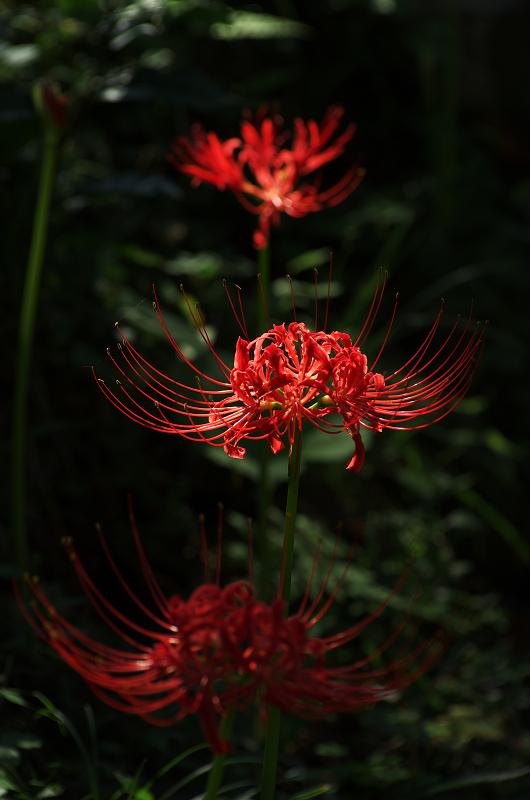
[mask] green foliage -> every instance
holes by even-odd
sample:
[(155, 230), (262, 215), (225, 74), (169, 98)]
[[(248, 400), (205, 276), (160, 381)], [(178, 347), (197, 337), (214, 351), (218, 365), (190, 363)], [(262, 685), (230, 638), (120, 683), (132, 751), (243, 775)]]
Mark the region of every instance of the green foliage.
[[(179, 286), (183, 282), (191, 304), (199, 301), (217, 352), (230, 366), (239, 332), (221, 283), (241, 285), (248, 326), (254, 336), (256, 254), (250, 243), (254, 221), (232, 196), (204, 185), (194, 189), (165, 162), (173, 136), (186, 135), (196, 118), (224, 139), (238, 135), (241, 108), (277, 99), (289, 130), (296, 116), (320, 120), (331, 102), (342, 103), (359, 128), (346, 154), (323, 171), (323, 187), (333, 184), (357, 157), (368, 170), (361, 186), (343, 204), (303, 219), (285, 218), (273, 232), (271, 316), (276, 323), (291, 320), (291, 296), (285, 273), (292, 275), (298, 319), (314, 326), (314, 268), (318, 268), (319, 320), (325, 313), (328, 253), (334, 251), (328, 330), (361, 331), (380, 267), (391, 274), (366, 350), (373, 359), (385, 339), (396, 292), (400, 294), (395, 321), (378, 368), (390, 374), (413, 354), (445, 298), (440, 342), (457, 317), (490, 318), (486, 347), (468, 396), (448, 418), (425, 431), (366, 435), (367, 461), (360, 475), (345, 473), (352, 440), (306, 432), (293, 592), (302, 596), (319, 538), (323, 540), (314, 587), (323, 579), (333, 551), (336, 523), (345, 522), (329, 589), (339, 580), (359, 526), (356, 556), (335, 604), (319, 625), (322, 632), (345, 630), (387, 596), (410, 557), (415, 563), (403, 592), (345, 655), (373, 653), (390, 634), (423, 585), (414, 609), (421, 636), (451, 618), (456, 641), (438, 665), (402, 695), (347, 720), (339, 717), (317, 723), (284, 719), (278, 800), (322, 795), (330, 800), (523, 798), (529, 787), (530, 709), (527, 503), (530, 407), (526, 383), (530, 244), (529, 109), (527, 100), (529, 12), (521, 4), (508, 15), (500, 3), (488, 2), (489, 16), (455, 2), (456, 17), (423, 0), (266, 0), (259, 6), (203, 0), (61, 0), (30, 3), (4, 3), (0, 8), (0, 196), (4, 225), (1, 288), (7, 386), (15, 370), (14, 344), (41, 156), (41, 131), (30, 100), (33, 83), (45, 75), (58, 82), (68, 98), (68, 126), (62, 140), (39, 306), (30, 409), (28, 514), (33, 565), (54, 602), (81, 629), (104, 639), (104, 626), (89, 609), (57, 541), (72, 534), (89, 572), (105, 590), (115, 585), (92, 533), (99, 519), (121, 567), (142, 593), (126, 517), (125, 493), (131, 490), (146, 552), (166, 593), (188, 595), (202, 578), (197, 514), (204, 511), (213, 548), (218, 500), (227, 508), (223, 580), (247, 576), (247, 517), (256, 517), (259, 453), (251, 448), (245, 461), (230, 460), (223, 452), (148, 432), (121, 416), (100, 395), (87, 366), (109, 381), (117, 377), (104, 352), (118, 341), (115, 321), (146, 360), (177, 381), (189, 382), (190, 374), (167, 343), (152, 308), (153, 283), (172, 334), (201, 371), (215, 375), (216, 365), (192, 323)], [(202, 787), (209, 759), (188, 746), (201, 735), (194, 719), (162, 731), (108, 709), (26, 628), (6, 579), (2, 584), (1, 649), (0, 798), (90, 798), (193, 798)], [(226, 798), (256, 796), (257, 766), (243, 761), (250, 749), (258, 762), (262, 740), (252, 708), (236, 727), (234, 760), (227, 768)], [(270, 522), (275, 560), (281, 549), (286, 453), (272, 460), (274, 499)], [(1, 579), (15, 575), (7, 514), (0, 519)], [(1, 475), (1, 508), (8, 508), (9, 479)], [(2, 419), (10, 419), (11, 396), (2, 394)], [(8, 463), (9, 431), (4, 427), (3, 463)], [(95, 725), (82, 709), (93, 703)]]

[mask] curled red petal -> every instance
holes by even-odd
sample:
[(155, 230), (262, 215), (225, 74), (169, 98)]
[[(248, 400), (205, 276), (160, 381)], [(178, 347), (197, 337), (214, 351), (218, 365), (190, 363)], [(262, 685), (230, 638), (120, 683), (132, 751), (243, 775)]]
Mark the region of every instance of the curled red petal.
[(364, 463), (365, 457), (365, 448), (359, 431), (352, 434), (355, 445), (355, 453), (351, 460), (347, 463), (346, 469), (350, 469), (357, 473), (360, 471)]

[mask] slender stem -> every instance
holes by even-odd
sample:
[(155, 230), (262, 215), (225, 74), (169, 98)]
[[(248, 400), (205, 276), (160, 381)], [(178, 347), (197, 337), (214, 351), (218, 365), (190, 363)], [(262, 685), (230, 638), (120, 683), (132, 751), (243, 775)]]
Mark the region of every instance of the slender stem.
[(289, 480), (285, 515), (284, 542), (282, 569), (284, 576), (281, 598), (286, 602), (286, 612), (288, 616), (293, 559), (295, 530), (298, 500), (302, 439), (302, 430), (295, 424), (294, 438), (289, 463)]
[[(289, 479), (285, 518), (283, 559), (282, 564), (283, 585), (281, 596), (286, 605), (286, 613), (288, 615), (294, 547), (294, 539), (298, 499), (302, 437), (302, 432), (295, 423), (295, 434), (289, 462)], [(269, 705), (265, 744), (261, 800), (274, 800), (281, 716), (280, 709)]]
[[(267, 311), (267, 307), (270, 307), (270, 249), (268, 245), (267, 247), (257, 251), (258, 265), (258, 271), (260, 275), (261, 288), (258, 287), (257, 306), (257, 312), (256, 316), (258, 325), (258, 330), (259, 334), (263, 333), (269, 329)], [(265, 305), (263, 301), (265, 298)]]
[(281, 712), (279, 708), (273, 706), (269, 706), (268, 711), (266, 736), (264, 753), (262, 786), (261, 795), (261, 800), (274, 800), (276, 781), (278, 751), (281, 716)]
[[(269, 602), (271, 598), (271, 581), (269, 524), (268, 513), (272, 498), (274, 488), (270, 477), (270, 465), (271, 453), (268, 441), (264, 440), (259, 443), (259, 474), (257, 524), (257, 545), (259, 560), (259, 575), (257, 591), (258, 597), (265, 602)], [(269, 329), (266, 306), (270, 306), (270, 250), (268, 246), (265, 248), (257, 251), (258, 263), (258, 270), (260, 274), (261, 288), (258, 287), (256, 318), (258, 322), (258, 336)]]
[(44, 254), (58, 143), (58, 136), (49, 130), (44, 137), (44, 152), (28, 262), (24, 286), (19, 328), (17, 368), (15, 383), (13, 417), (12, 460), (12, 482), (13, 525), (15, 542), (15, 551), (17, 562), (22, 569), (27, 569), (28, 551), (26, 524), (26, 482), (25, 469), (27, 414), (30, 372), (36, 313)]
[[(225, 753), (220, 755), (215, 755), (213, 759), (212, 767), (209, 773), (208, 781), (206, 791), (202, 800), (215, 800), (218, 791), (222, 782), (224, 770), (224, 766), (227, 754)], [(232, 710), (227, 714), (222, 723), (220, 729), (220, 734), (221, 738), (226, 740), (230, 739), (234, 720), (234, 711)]]
[(267, 604), (271, 599), (271, 566), (268, 510), (271, 504), (274, 488), (270, 473), (270, 464), (271, 456), (270, 445), (265, 439), (259, 442), (259, 476), (257, 522), (257, 541), (259, 556), (259, 577), (257, 591), (257, 596)]

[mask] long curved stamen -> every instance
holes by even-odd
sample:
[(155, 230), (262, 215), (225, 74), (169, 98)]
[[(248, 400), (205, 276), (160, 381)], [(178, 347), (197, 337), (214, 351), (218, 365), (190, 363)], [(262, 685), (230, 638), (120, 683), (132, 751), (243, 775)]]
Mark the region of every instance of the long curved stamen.
[[(380, 267), (375, 291), (369, 311), (365, 322), (358, 336), (354, 343), (354, 346), (362, 347), (371, 330), (379, 309), (384, 292), (388, 275), (386, 271), (384, 276), (383, 285), (379, 295), (379, 288), (382, 271), (382, 267)], [(377, 307), (374, 313), (374, 307), (377, 301)]]
[(327, 326), (328, 316), (330, 297), (331, 286), (332, 264), (332, 252), (330, 252), (330, 261), (328, 279), (328, 286), (326, 304), (326, 310), (323, 331), (326, 332)]
[[(397, 297), (382, 345), (369, 371), (366, 358), (358, 346), (369, 334), (379, 311), (387, 279), (380, 270), (368, 317), (354, 345), (347, 333), (311, 331), (302, 323), (275, 325), (252, 341), (239, 338), (231, 371), (215, 353), (198, 305), (194, 314), (186, 297), (188, 307), (202, 338), (226, 378), (224, 382), (211, 378), (193, 366), (199, 384), (195, 388), (165, 376), (145, 360), (126, 339), (118, 347), (127, 367), (123, 369), (109, 352), (109, 356), (124, 381), (116, 381), (120, 391), (115, 393), (102, 381), (98, 382), (101, 390), (120, 411), (146, 427), (223, 447), (231, 457), (245, 457), (242, 439), (267, 439), (274, 453), (294, 441), (295, 426), (300, 427), (304, 419), (322, 431), (335, 434), (345, 430), (352, 435), (357, 453), (346, 466), (357, 471), (363, 466), (364, 452), (360, 432), (362, 427), (379, 432), (385, 428), (402, 429), (420, 429), (447, 415), (468, 391), (485, 339), (478, 329), (469, 335), (471, 316), (457, 335), (458, 319), (441, 345), (434, 346), (435, 336), (440, 326), (442, 307), (421, 345), (403, 366), (384, 379), (375, 369), (387, 344), (396, 314)], [(242, 332), (247, 332), (239, 286), (240, 317), (224, 282), (230, 305)], [(154, 303), (158, 319), (176, 351), (189, 364), (172, 338), (159, 307)], [(315, 270), (315, 321), (318, 328), (318, 278)], [(328, 414), (341, 414), (342, 423), (327, 421)], [(211, 389), (203, 389), (203, 380), (211, 385)], [(289, 277), (294, 312), (294, 294)]]
[[(351, 641), (380, 615), (400, 588), (410, 569), (409, 564), (386, 600), (365, 619), (346, 630), (323, 638), (309, 636), (309, 628), (322, 618), (336, 598), (353, 555), (353, 548), (341, 577), (323, 606), (316, 612), (337, 557), (338, 537), (330, 565), (316, 600), (306, 609), (318, 557), (318, 545), (311, 577), (297, 615), (285, 617), (284, 604), (278, 597), (269, 605), (256, 599), (252, 585), (241, 581), (221, 589), (219, 584), (222, 507), (219, 508), (216, 583), (202, 584), (186, 602), (177, 595), (165, 599), (147, 563), (141, 565), (155, 600), (166, 605), (160, 620), (156, 614), (147, 614), (163, 631), (147, 631), (124, 617), (97, 589), (79, 561), (69, 539), (65, 543), (86, 594), (112, 630), (135, 648), (135, 653), (102, 645), (76, 629), (57, 613), (36, 578), (27, 580), (37, 600), (26, 610), (15, 582), (16, 597), (28, 622), (88, 684), (98, 697), (115, 709), (142, 717), (146, 722), (163, 727), (174, 724), (190, 713), (198, 713), (207, 740), (214, 753), (224, 753), (230, 746), (219, 734), (218, 719), (234, 710), (247, 708), (256, 697), (262, 706), (271, 704), (305, 718), (319, 719), (337, 711), (356, 712), (403, 689), (432, 666), (448, 646), (448, 625), (443, 626), (427, 640), (416, 645), (410, 636), (396, 659), (382, 667), (366, 669), (397, 640), (411, 617), (419, 591), (401, 622), (376, 651), (348, 664), (336, 667), (326, 666), (326, 653)], [(142, 645), (122, 630), (114, 618), (148, 638), (152, 644)], [(205, 565), (208, 561), (205, 530), (200, 520)], [(252, 576), (251, 524), (249, 519), (249, 563)], [(146, 559), (139, 540), (136, 545), (142, 561)], [(125, 589), (125, 582), (116, 567), (117, 578)], [(174, 631), (164, 620), (174, 620)]]
[(259, 284), (263, 302), (268, 322), (270, 327), (271, 327), (271, 322), (270, 318), (267, 304), (262, 284), (261, 279), (261, 275), (259, 272), (257, 276)]

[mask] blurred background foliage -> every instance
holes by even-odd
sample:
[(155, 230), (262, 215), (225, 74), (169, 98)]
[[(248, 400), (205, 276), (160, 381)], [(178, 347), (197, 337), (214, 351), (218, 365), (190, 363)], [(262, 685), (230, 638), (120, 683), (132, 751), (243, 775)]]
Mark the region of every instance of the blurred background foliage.
[[(68, 126), (60, 152), (38, 316), (30, 403), (28, 512), (32, 563), (59, 609), (97, 637), (106, 635), (79, 589), (58, 540), (72, 534), (89, 572), (112, 601), (131, 614), (96, 541), (93, 524), (99, 520), (125, 576), (144, 595), (127, 520), (126, 493), (130, 490), (148, 556), (166, 592), (187, 595), (202, 578), (198, 515), (205, 512), (214, 547), (217, 501), (226, 506), (224, 580), (246, 575), (246, 517), (256, 515), (258, 454), (237, 462), (210, 448), (148, 431), (124, 418), (102, 397), (91, 375), (115, 379), (105, 348), (116, 345), (115, 321), (143, 355), (164, 373), (189, 381), (164, 336), (152, 308), (153, 283), (174, 336), (202, 370), (211, 374), (215, 368), (183, 305), (179, 284), (200, 304), (219, 353), (230, 364), (238, 332), (221, 283), (242, 285), (250, 328), (255, 305), (257, 264), (250, 240), (255, 222), (231, 195), (204, 185), (195, 190), (165, 159), (174, 135), (187, 135), (196, 119), (225, 139), (238, 134), (242, 108), (278, 101), (288, 130), (297, 116), (320, 120), (331, 103), (340, 103), (359, 128), (345, 155), (326, 167), (324, 181), (331, 186), (357, 158), (368, 171), (360, 187), (343, 204), (300, 220), (285, 218), (272, 237), (272, 316), (277, 322), (292, 319), (286, 272), (292, 275), (299, 319), (314, 321), (314, 267), (324, 288), (332, 249), (331, 328), (357, 333), (366, 317), (379, 268), (389, 271), (388, 288), (366, 350), (376, 356), (398, 291), (398, 313), (380, 368), (391, 372), (409, 358), (445, 301), (442, 329), (448, 332), (458, 313), (489, 321), (486, 347), (470, 393), (450, 416), (425, 431), (367, 436), (367, 461), (359, 476), (345, 472), (352, 441), (307, 431), (294, 586), (302, 594), (318, 537), (323, 536), (322, 574), (330, 560), (336, 523), (345, 521), (336, 575), (362, 522), (356, 558), (325, 629), (342, 630), (384, 598), (410, 556), (416, 556), (411, 578), (389, 611), (348, 648), (369, 654), (393, 631), (423, 575), (424, 587), (415, 611), (427, 633), (456, 612), (457, 639), (439, 665), (398, 698), (357, 715), (314, 723), (284, 718), (279, 799), (320, 785), (327, 798), (527, 798), (530, 790), (530, 600), (528, 590), (530, 558), (524, 490), (529, 478), (528, 306), (530, 246), (530, 2), (524, 0), (264, 0), (259, 5), (218, 0), (46, 0), (30, 3), (0, 2), (0, 112), (3, 269), (0, 276), (3, 333), (2, 464), (9, 464), (9, 434), (17, 326), (42, 148), (41, 132), (30, 101), (32, 84), (44, 75), (58, 82), (68, 98)], [(161, 731), (103, 706), (29, 629), (13, 601), (9, 580), (14, 573), (9, 513), (9, 476), (2, 475), (2, 556), (0, 796), (87, 798), (90, 787), (84, 763), (54, 706), (90, 741), (90, 703), (97, 722), (101, 797), (193, 797), (203, 783), (171, 789), (208, 757), (199, 751), (142, 793), (131, 780), (145, 757), (140, 786), (169, 760), (201, 738), (195, 719)], [(279, 553), (286, 461), (281, 455), (271, 462), (277, 487), (269, 524)], [(260, 754), (261, 736), (252, 713), (236, 730), (236, 755)], [(233, 764), (226, 780), (253, 780), (255, 767)], [(36, 690), (50, 698), (47, 706), (30, 695)], [(250, 797), (235, 787), (228, 796)]]

